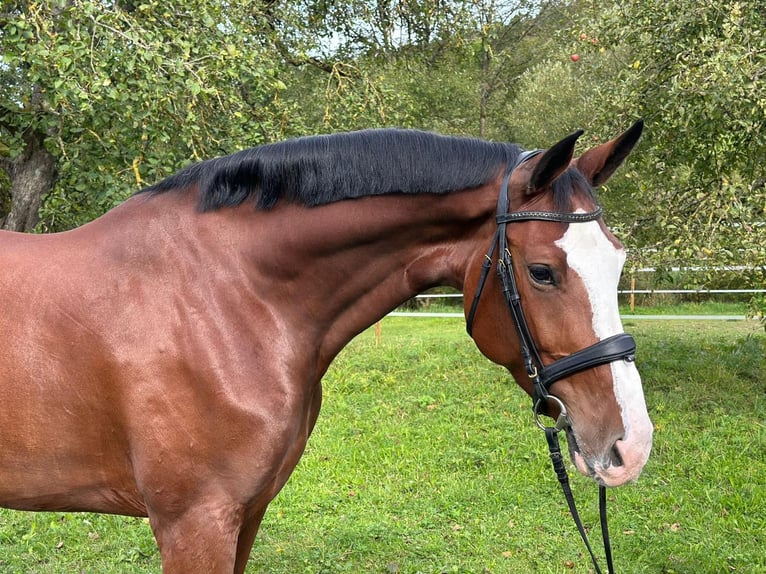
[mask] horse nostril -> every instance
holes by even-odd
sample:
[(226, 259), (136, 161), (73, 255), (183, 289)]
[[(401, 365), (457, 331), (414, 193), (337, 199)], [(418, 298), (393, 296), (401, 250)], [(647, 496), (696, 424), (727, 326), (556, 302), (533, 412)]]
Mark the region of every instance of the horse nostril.
[(612, 446), (611, 453), (611, 458), (612, 466), (619, 467), (624, 466), (624, 462), (621, 454), (618, 448), (617, 443)]

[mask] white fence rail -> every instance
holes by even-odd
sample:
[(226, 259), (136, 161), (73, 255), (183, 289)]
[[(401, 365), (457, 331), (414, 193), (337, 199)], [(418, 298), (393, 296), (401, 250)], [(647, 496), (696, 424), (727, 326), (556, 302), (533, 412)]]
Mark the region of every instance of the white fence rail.
[[(628, 289), (618, 290), (618, 294), (735, 294), (740, 293), (744, 294), (759, 293), (766, 293), (766, 288), (762, 289)], [(421, 294), (414, 297), (417, 299), (443, 298), (461, 298), (464, 296), (459, 293), (452, 293), (448, 294)]]
[[(622, 315), (622, 319), (661, 320), (702, 320), (735, 321), (748, 319), (745, 315), (650, 315), (632, 314), (635, 310), (635, 296), (668, 295), (733, 295), (740, 294), (745, 295), (766, 294), (766, 288), (728, 289), (636, 289), (636, 274), (653, 273), (657, 270), (652, 267), (636, 269), (631, 277), (630, 288), (617, 290), (619, 295), (629, 295), (631, 314)], [(674, 272), (693, 272), (704, 271), (735, 272), (754, 270), (752, 266), (718, 266), (712, 267), (690, 266), (688, 267), (673, 267), (668, 270)], [(399, 311), (394, 311), (387, 316), (424, 317), (428, 318), (441, 317), (463, 317), (463, 313), (457, 312)], [(415, 297), (420, 300), (462, 298), (463, 294), (457, 293), (448, 294), (422, 294)]]
[(752, 293), (766, 293), (766, 289), (627, 289), (623, 290), (618, 290), (618, 294), (704, 294), (734, 294), (741, 293), (745, 294)]
[[(620, 317), (625, 320), (684, 320), (707, 321), (743, 321), (749, 319), (744, 315), (644, 315), (624, 314)], [(464, 313), (436, 312), (419, 312), (415, 311), (409, 312), (400, 312), (396, 311), (388, 314), (387, 317), (409, 317), (432, 318), (460, 318), (464, 317)]]
[[(766, 293), (766, 289), (633, 289), (618, 290), (618, 294), (631, 295), (674, 294), (747, 294)], [(748, 318), (744, 315), (644, 315), (631, 313), (621, 315), (622, 319), (631, 320), (635, 319), (642, 320), (701, 320), (724, 321), (740, 321)], [(465, 316), (460, 312), (399, 311), (395, 311), (388, 314), (389, 317), (455, 318)], [(419, 300), (438, 299), (463, 298), (463, 294), (457, 293), (448, 294), (421, 294), (414, 298)]]

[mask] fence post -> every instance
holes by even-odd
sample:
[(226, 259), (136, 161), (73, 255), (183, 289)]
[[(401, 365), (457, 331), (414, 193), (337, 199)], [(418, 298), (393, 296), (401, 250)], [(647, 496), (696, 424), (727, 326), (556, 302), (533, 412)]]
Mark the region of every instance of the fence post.
[(630, 303), (630, 307), (631, 313), (635, 313), (635, 276), (632, 272), (631, 275), (631, 284)]

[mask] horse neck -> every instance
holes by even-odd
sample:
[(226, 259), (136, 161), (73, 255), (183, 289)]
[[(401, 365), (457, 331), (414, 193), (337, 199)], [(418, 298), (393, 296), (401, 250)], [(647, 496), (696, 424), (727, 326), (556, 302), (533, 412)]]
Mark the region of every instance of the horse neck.
[[(254, 293), (267, 298), (274, 308), (278, 307), (282, 320), (291, 322), (302, 336), (315, 339), (308, 343), (319, 349), (322, 368), (357, 334), (418, 293), (433, 286), (446, 285), (462, 290), (469, 261), (487, 247), (494, 226), (492, 221), (497, 195), (497, 185), (493, 183), (478, 189), (441, 195), (431, 194), (379, 196), (336, 203), (309, 209), (293, 205), (283, 205), (267, 212), (254, 212), (250, 206), (243, 208), (248, 214), (236, 235), (247, 238), (245, 247)], [(222, 226), (226, 216), (222, 213), (218, 219)]]

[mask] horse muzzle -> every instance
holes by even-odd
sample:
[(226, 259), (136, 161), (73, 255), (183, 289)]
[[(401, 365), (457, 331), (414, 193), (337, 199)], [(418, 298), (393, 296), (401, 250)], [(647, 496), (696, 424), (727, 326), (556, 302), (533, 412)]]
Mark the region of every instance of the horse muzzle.
[(644, 440), (637, 444), (622, 440), (617, 440), (606, 454), (599, 457), (588, 457), (582, 454), (574, 434), (568, 428), (567, 439), (571, 460), (580, 473), (592, 478), (601, 485), (609, 487), (616, 487), (636, 480), (648, 459), (651, 449), (651, 438)]
[(653, 426), (649, 418), (644, 399), (638, 371), (633, 363), (615, 362), (610, 365), (614, 382), (615, 395), (621, 412), (622, 428), (616, 429), (612, 435), (600, 433), (604, 441), (596, 445), (588, 444), (588, 440), (578, 428), (578, 421), (568, 421), (569, 425), (565, 428), (570, 455), (572, 462), (581, 473), (591, 477), (604, 486), (614, 487), (636, 480), (647, 462), (652, 448)]

